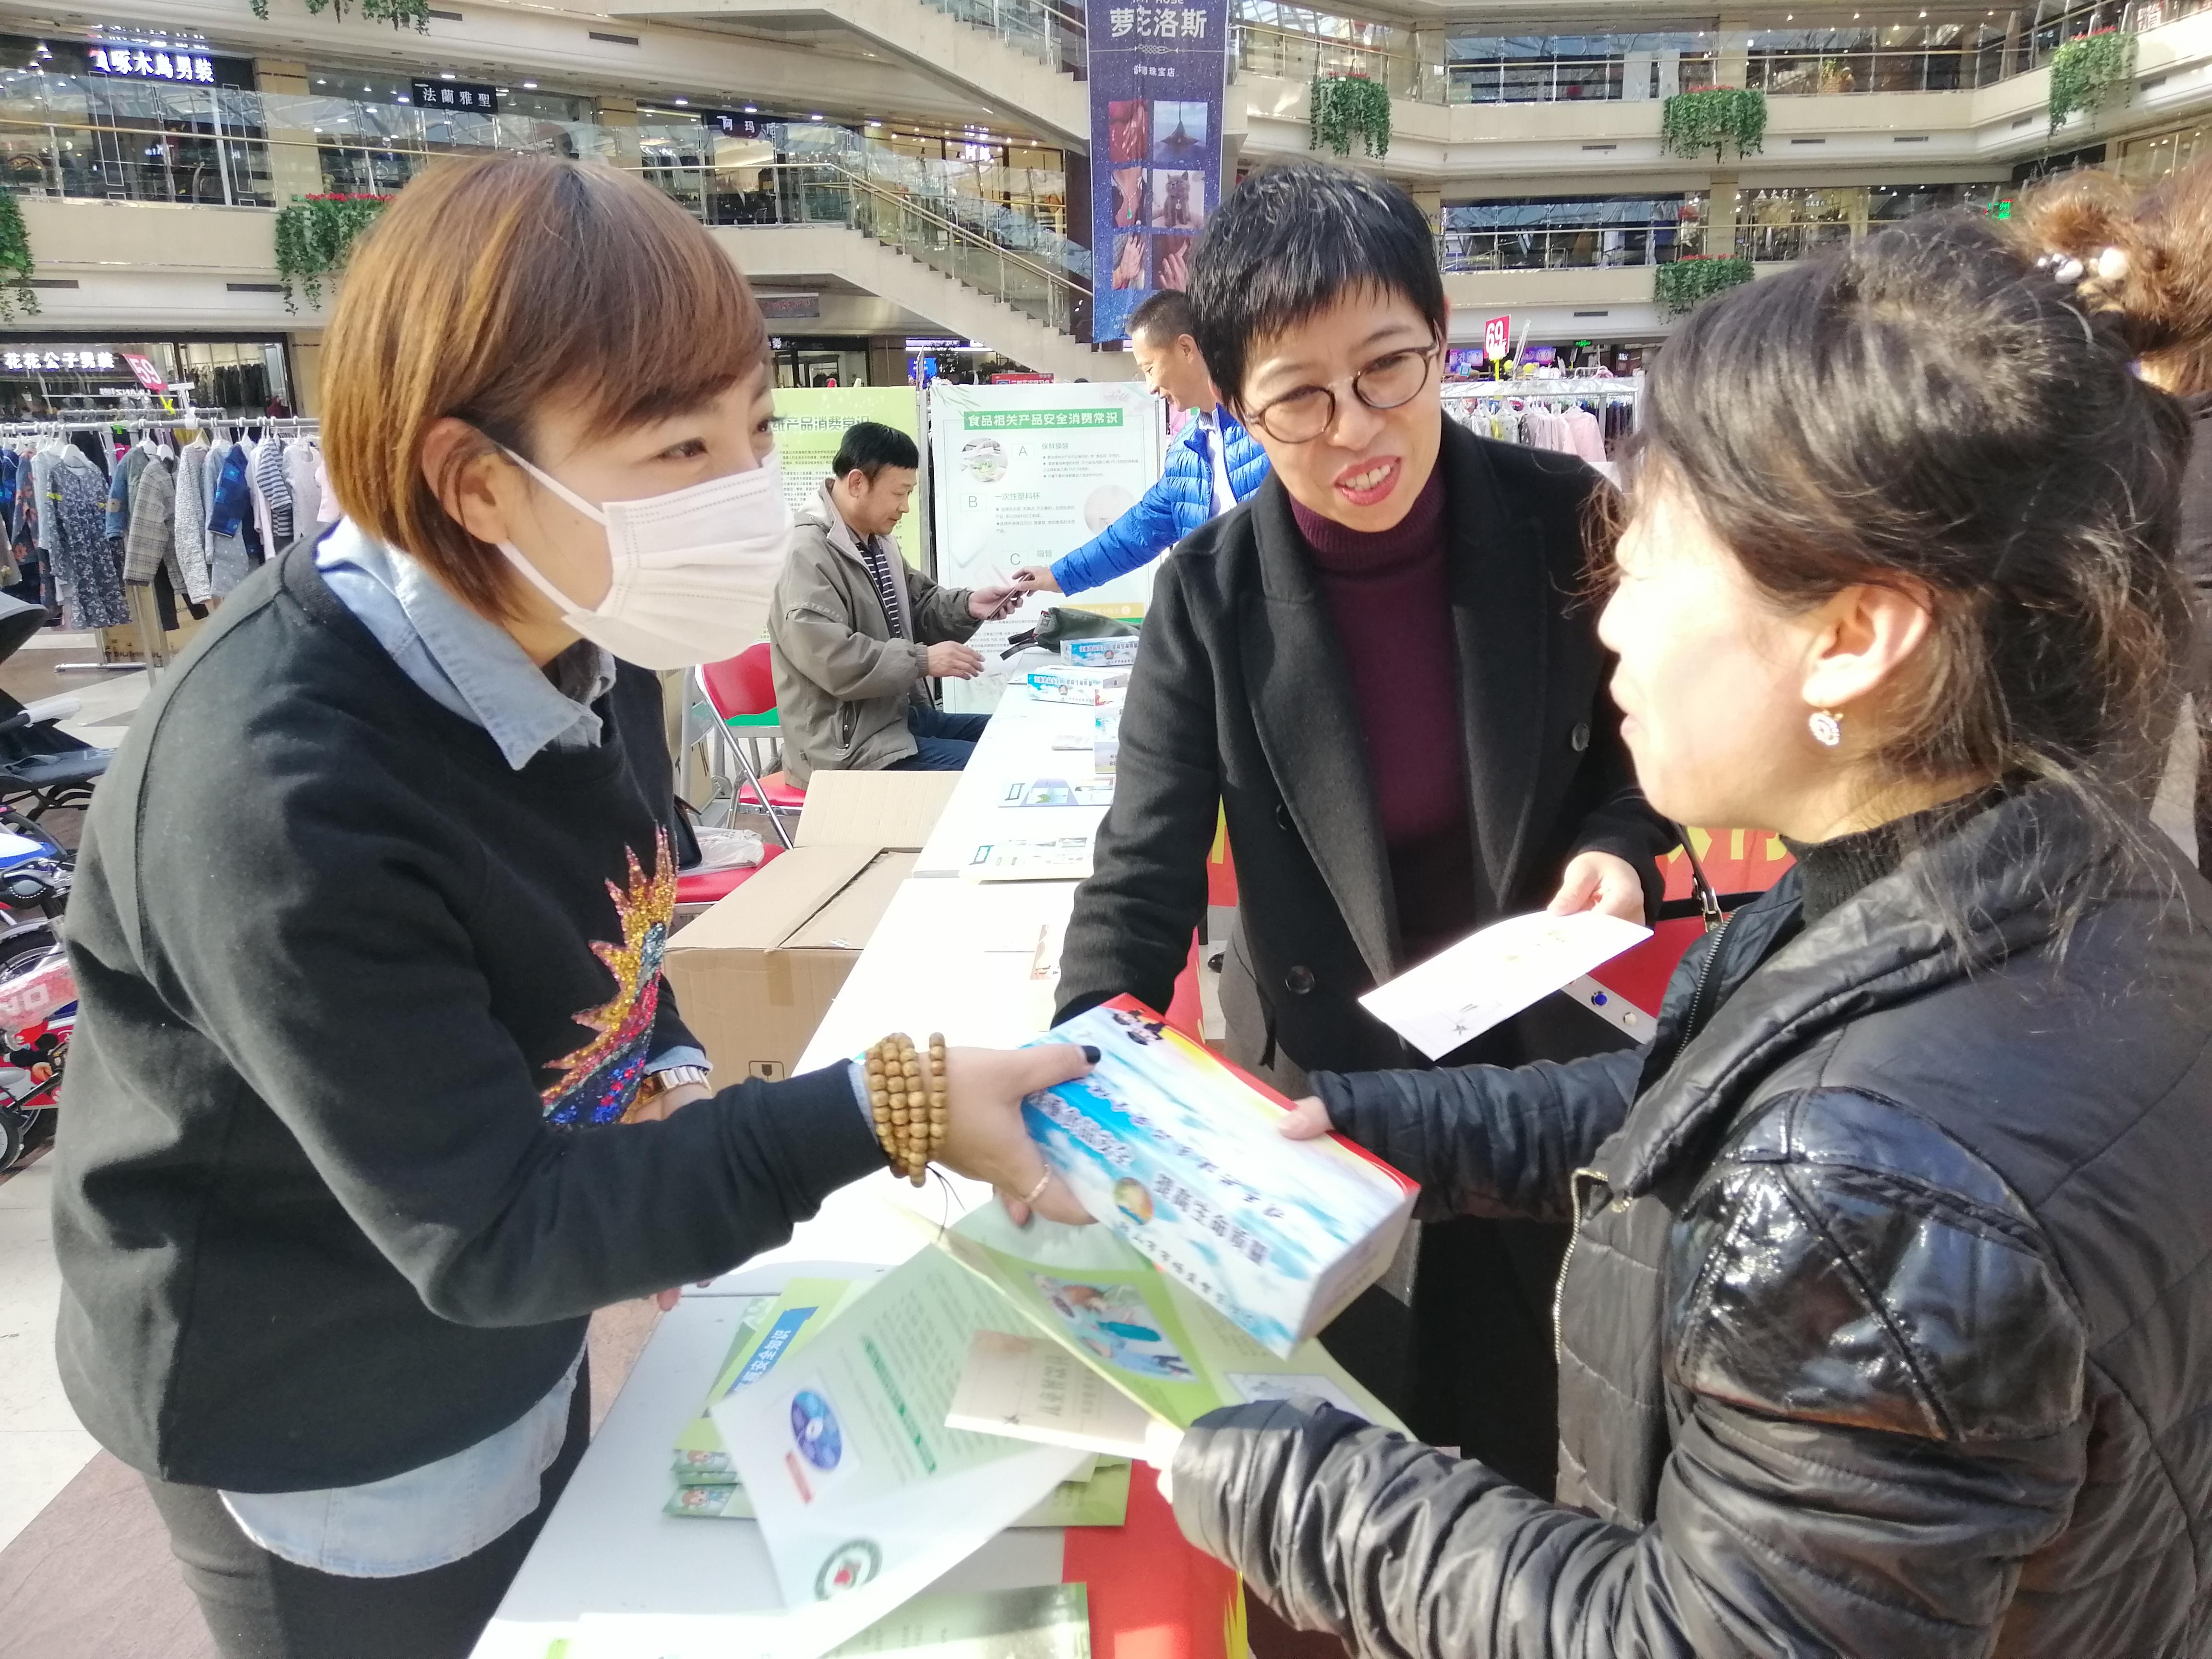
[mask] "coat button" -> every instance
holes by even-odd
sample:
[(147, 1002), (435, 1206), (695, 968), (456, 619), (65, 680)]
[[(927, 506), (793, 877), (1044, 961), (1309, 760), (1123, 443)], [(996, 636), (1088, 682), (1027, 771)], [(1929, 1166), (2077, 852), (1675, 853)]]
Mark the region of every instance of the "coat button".
[(1294, 965), (1286, 974), (1285, 981), (1286, 988), (1293, 994), (1303, 995), (1309, 994), (1314, 987), (1315, 978), (1310, 969), (1304, 965)]
[(1285, 803), (1279, 802), (1275, 807), (1274, 815), (1279, 826), (1285, 831), (1293, 830), (1293, 824)]
[(1586, 721), (1577, 724), (1573, 729), (1570, 739), (1571, 748), (1577, 753), (1587, 750), (1589, 744), (1591, 732), (1589, 724)]

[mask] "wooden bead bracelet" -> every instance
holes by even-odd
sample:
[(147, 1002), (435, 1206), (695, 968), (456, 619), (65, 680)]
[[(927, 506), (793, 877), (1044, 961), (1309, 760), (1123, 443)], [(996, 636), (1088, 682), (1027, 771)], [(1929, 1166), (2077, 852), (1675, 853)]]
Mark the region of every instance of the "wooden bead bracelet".
[(926, 1058), (905, 1033), (894, 1033), (868, 1048), (864, 1064), (872, 1113), (878, 1140), (894, 1170), (918, 1187), (924, 1184), (927, 1170), (945, 1141), (949, 1121), (945, 1040), (941, 1033), (932, 1033)]

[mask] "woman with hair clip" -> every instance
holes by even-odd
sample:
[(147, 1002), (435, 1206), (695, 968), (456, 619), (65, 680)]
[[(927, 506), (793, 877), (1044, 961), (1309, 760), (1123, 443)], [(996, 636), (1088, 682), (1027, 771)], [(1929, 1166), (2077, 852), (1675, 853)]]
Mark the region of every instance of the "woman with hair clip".
[[(507, 155), (441, 164), (410, 184), (353, 257), (325, 348), (325, 451), (344, 519), (317, 544), (301, 541), (241, 586), (145, 704), (91, 811), (70, 921), (82, 1000), (58, 1146), (59, 1365), (70, 1403), (102, 1445), (143, 1474), (219, 1648), (228, 1659), (457, 1659), (473, 1647), (589, 1439), (586, 1319), (595, 1308), (722, 1272), (786, 1238), (830, 1192), (917, 1149), (875, 1120), (860, 1070), (842, 1064), (775, 1083), (712, 1079), (659, 975), (676, 890), (658, 671), (728, 657), (757, 637), (792, 532), (774, 460), (767, 331), (744, 280), (703, 228), (659, 191), (600, 164)], [(1075, 1048), (945, 1055), (943, 1162), (1079, 1222), (1020, 1124), (1020, 1097), (1086, 1069)]]
[(1905, 224), (1709, 302), (1657, 359), (1602, 621), (1628, 747), (1653, 806), (1679, 820), (1771, 829), (1792, 846), (1796, 869), (1692, 951), (1647, 1051), (1514, 1069), (1318, 1074), (1291, 1132), (1343, 1131), (1416, 1177), (1439, 1206), (1570, 1219), (1578, 1234), (1559, 1288), (1560, 1427), (1557, 1503), (1313, 1401), (1249, 1405), (1202, 1418), (1171, 1459), (1179, 1522), (1297, 1626), (1336, 1632), (1362, 1654), (1484, 1659), (1850, 1655), (1871, 1659), (2197, 1659), (2212, 1636), (2212, 895), (2144, 814), (2191, 623), (2172, 556), (2190, 426), (2180, 404), (2133, 369), (2145, 344), (2200, 351), (2212, 335), (2156, 331), (2127, 274), (2170, 254), (2147, 222), (2124, 258), (2088, 259), (1949, 215)]
[(2212, 765), (2207, 765), (2203, 739), (2212, 726), (2207, 693), (2212, 693), (2212, 161), (2205, 160), (2140, 190), (2101, 170), (2073, 173), (2030, 199), (2024, 224), (2055, 261), (2071, 260), (2100, 277), (2091, 290), (2101, 307), (2124, 310), (2139, 348), (2142, 377), (2176, 397), (2190, 416), (2192, 444), (2183, 487), (2177, 554), (2198, 607), (2198, 646), (2160, 802), (2178, 818), (2192, 817), (2199, 869), (2212, 872)]

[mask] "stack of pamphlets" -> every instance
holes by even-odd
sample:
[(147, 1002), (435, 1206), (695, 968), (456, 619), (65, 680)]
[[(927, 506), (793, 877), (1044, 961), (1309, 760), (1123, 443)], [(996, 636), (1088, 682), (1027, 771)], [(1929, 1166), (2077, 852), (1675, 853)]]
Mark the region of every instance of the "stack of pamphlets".
[[(755, 1515), (738, 1474), (709, 1413), (714, 1401), (762, 1380), (781, 1362), (797, 1354), (831, 1322), (842, 1302), (857, 1289), (853, 1280), (801, 1277), (792, 1280), (781, 1296), (750, 1297), (723, 1364), (697, 1417), (678, 1436), (672, 1468), (674, 1487), (663, 1512), (682, 1518), (751, 1519)], [(1126, 1512), (1130, 1473), (1126, 1459), (1095, 1457), (1012, 1523), (1017, 1528), (1120, 1525)]]
[[(1150, 1419), (1181, 1428), (1219, 1406), (1297, 1395), (1327, 1399), (1379, 1425), (1400, 1425), (1314, 1341), (1273, 1353), (1103, 1227), (1070, 1228), (1040, 1220), (1017, 1229), (994, 1204), (972, 1212), (897, 1269), (842, 1299), (834, 1319), (801, 1324), (767, 1371), (715, 1398), (709, 1413), (757, 1518), (788, 1608), (852, 1597), (863, 1624), (921, 1590), (1082, 1472), (1096, 1450), (1132, 1450), (1127, 1433), (1103, 1448), (1000, 1421), (978, 1432), (972, 1400), (958, 1400), (977, 1337), (1042, 1346), (1067, 1379), (1119, 1395)], [(754, 1361), (733, 1355), (738, 1379)], [(1037, 1395), (1054, 1393), (1041, 1368)]]

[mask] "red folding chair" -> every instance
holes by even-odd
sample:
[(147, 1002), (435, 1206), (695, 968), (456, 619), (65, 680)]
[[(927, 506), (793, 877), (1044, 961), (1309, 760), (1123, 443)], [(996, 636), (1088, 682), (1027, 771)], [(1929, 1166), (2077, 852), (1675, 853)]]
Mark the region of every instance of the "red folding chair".
[(783, 852), (781, 846), (765, 846), (758, 865), (678, 874), (675, 902), (679, 907), (711, 903), (726, 896), (760, 872)]
[(744, 781), (733, 792), (737, 805), (764, 810), (784, 848), (793, 845), (785, 819), (796, 817), (805, 805), (805, 790), (791, 784), (781, 769), (763, 775), (757, 771), (748, 747), (749, 742), (774, 738), (780, 732), (769, 646), (764, 642), (751, 647), (734, 658), (699, 666), (696, 673), (700, 690), (719, 721), (728, 748), (735, 755)]

